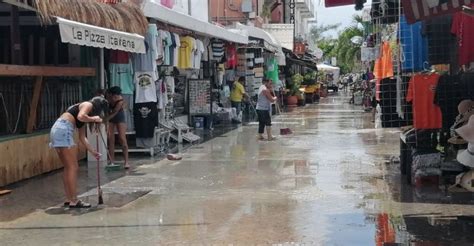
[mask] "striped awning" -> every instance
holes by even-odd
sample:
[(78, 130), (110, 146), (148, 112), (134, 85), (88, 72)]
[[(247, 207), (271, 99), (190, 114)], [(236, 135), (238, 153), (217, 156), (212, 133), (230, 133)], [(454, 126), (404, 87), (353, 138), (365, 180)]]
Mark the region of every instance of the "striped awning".
[(438, 16), (457, 12), (462, 10), (463, 5), (467, 5), (470, 6), (474, 4), (474, 0), (402, 0), (405, 15), (409, 24), (414, 23), (418, 21), (425, 20)]

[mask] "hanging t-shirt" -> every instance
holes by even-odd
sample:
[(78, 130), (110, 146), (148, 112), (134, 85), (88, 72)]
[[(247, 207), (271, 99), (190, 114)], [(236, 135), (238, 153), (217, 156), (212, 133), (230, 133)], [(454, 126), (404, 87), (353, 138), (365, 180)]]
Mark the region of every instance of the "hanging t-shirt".
[(175, 38), (176, 46), (173, 53), (173, 64), (172, 64), (174, 67), (178, 67), (179, 61), (179, 50), (181, 46), (180, 40), (180, 36), (177, 34), (173, 34)]
[(458, 105), (463, 99), (463, 88), (459, 76), (442, 75), (440, 78), (436, 88), (436, 91), (434, 100), (435, 104), (439, 106), (441, 110), (442, 114), (443, 129), (449, 129), (454, 123), (456, 117), (458, 113)]
[(157, 98), (155, 82), (158, 78), (157, 77), (156, 72), (135, 72), (135, 84), (136, 82), (135, 89), (136, 87), (135, 103), (157, 102)]
[(146, 53), (142, 54), (134, 54), (133, 59), (134, 71), (154, 71), (157, 65), (156, 61), (158, 58), (158, 51), (157, 47), (158, 31), (156, 24), (149, 24), (147, 34), (145, 35), (145, 39)]
[(153, 138), (155, 130), (155, 128), (158, 124), (158, 114), (157, 109), (156, 102), (149, 102), (147, 103), (138, 103), (134, 105), (134, 120), (136, 135), (137, 138)]
[(233, 68), (237, 67), (238, 60), (237, 57), (237, 49), (235, 44), (229, 44), (226, 46), (227, 50), (227, 57), (226, 55), (227, 61), (227, 68)]
[(211, 42), (212, 56), (212, 60), (221, 61), (224, 56), (225, 51), (225, 47), (224, 42), (218, 39), (213, 39)]
[(410, 81), (406, 100), (408, 102), (412, 102), (413, 106), (414, 126), (415, 129), (438, 129), (442, 128), (442, 116), (440, 108), (434, 104), (434, 101), (436, 89), (440, 76), (440, 75), (433, 73), (431, 74), (418, 74), (413, 76)]
[(460, 66), (464, 65), (468, 65), (469, 63), (474, 61), (474, 32), (471, 30), (474, 25), (474, 17), (469, 16), (460, 12), (455, 14), (453, 20), (451, 29), (451, 33), (455, 34), (458, 39), (459, 55), (458, 60), (459, 58), (459, 64)]
[(402, 70), (407, 71), (415, 72), (424, 70), (425, 67), (428, 67), (428, 46), (427, 39), (422, 36), (422, 23), (418, 22), (413, 24), (407, 24), (405, 16), (401, 16), (400, 23), (400, 30), (399, 35), (403, 57), (402, 58)]
[(162, 30), (158, 30), (158, 34), (156, 42), (157, 50), (157, 56), (158, 54), (157, 61), (157, 65), (162, 65), (164, 61), (164, 52), (163, 39), (162, 34), (163, 36), (163, 32)]
[(203, 41), (204, 52), (203, 53), (202, 57), (202, 61), (209, 61), (209, 57), (210, 53), (211, 53), (213, 52), (209, 52), (210, 43), (210, 41), (211, 43), (210, 38), (205, 38)]
[(176, 49), (177, 51), (177, 46), (176, 37), (173, 32), (172, 34), (171, 32), (171, 40), (172, 42), (170, 48), (170, 65), (174, 65), (176, 57), (175, 58), (175, 54), (174, 56)]
[(120, 64), (129, 64), (130, 61), (129, 54), (128, 52), (117, 50), (111, 50), (110, 53), (110, 58), (109, 63)]
[(134, 83), (132, 66), (130, 63), (124, 64), (120, 64), (110, 63), (109, 66), (110, 78), (109, 78), (111, 87), (112, 86), (119, 86), (122, 90), (122, 94), (131, 95), (133, 95), (134, 89)]
[(195, 42), (196, 45), (194, 51), (193, 64), (193, 68), (196, 69), (200, 69), (201, 67), (201, 61), (203, 54), (205, 50), (202, 40), (196, 39)]
[(190, 36), (186, 36), (181, 38), (181, 46), (179, 50), (179, 60), (178, 67), (182, 69), (185, 69), (192, 68), (192, 64), (193, 62), (192, 58), (194, 57), (193, 52), (195, 40), (191, 37)]
[(164, 54), (164, 60), (163, 64), (166, 65), (171, 65), (171, 55), (170, 51), (172, 43), (171, 35), (170, 32), (166, 31), (162, 31), (162, 35), (161, 36), (163, 44)]

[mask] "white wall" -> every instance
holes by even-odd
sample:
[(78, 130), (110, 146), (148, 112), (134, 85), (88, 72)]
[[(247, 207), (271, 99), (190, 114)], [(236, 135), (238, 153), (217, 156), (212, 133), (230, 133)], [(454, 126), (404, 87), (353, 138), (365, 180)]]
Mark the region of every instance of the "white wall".
[[(174, 11), (180, 12), (184, 14), (188, 14), (189, 5), (188, 4), (188, 0), (174, 0), (175, 4), (173, 8)], [(194, 0), (190, 1), (192, 2)]]
[(191, 0), (191, 15), (196, 18), (203, 21), (208, 22), (209, 20), (209, 11), (208, 0)]

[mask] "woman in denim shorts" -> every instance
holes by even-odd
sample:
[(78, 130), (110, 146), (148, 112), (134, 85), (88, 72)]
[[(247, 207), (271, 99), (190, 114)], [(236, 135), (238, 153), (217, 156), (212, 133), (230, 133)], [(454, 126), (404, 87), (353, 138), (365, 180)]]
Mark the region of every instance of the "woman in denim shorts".
[(63, 180), (66, 197), (65, 206), (71, 208), (88, 208), (92, 206), (77, 199), (77, 179), (78, 171), (77, 148), (74, 148), (74, 134), (76, 127), (79, 131), (79, 141), (85, 146), (88, 151), (98, 158), (101, 154), (90, 145), (86, 137), (86, 123), (95, 123), (100, 124), (105, 118), (108, 111), (108, 103), (105, 98), (99, 96), (88, 101), (73, 105), (66, 110), (55, 123), (52, 128), (50, 134), (50, 147), (55, 148), (64, 167)]

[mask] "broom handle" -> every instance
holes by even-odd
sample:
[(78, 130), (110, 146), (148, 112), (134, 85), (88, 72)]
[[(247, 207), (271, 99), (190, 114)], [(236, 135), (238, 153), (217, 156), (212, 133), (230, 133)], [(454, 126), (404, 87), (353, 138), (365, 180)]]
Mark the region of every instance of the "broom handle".
[[(98, 156), (96, 157), (97, 161), (97, 175), (98, 183), (98, 187), (99, 197), (100, 195), (100, 182), (101, 184), (100, 179), (100, 156)], [(96, 128), (96, 142), (97, 152), (100, 153), (99, 148), (100, 147), (99, 144), (99, 132)]]

